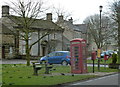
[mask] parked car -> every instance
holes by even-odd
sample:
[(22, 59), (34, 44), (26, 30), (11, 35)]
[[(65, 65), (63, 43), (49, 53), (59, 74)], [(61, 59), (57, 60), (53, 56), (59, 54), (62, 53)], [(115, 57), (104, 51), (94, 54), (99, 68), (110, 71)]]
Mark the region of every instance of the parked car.
[(109, 54), (111, 55), (115, 52), (113, 50), (108, 50)]
[(105, 54), (110, 57), (111, 57), (114, 52), (115, 51), (109, 50), (107, 51), (103, 51), (101, 54), (101, 58), (104, 58)]
[(112, 56), (111, 55), (108, 51), (103, 51), (101, 54), (101, 58), (104, 58), (105, 54), (108, 56)]
[(43, 63), (43, 61), (46, 61), (50, 64), (59, 64), (66, 65), (70, 64), (70, 52), (68, 51), (55, 51), (51, 53), (50, 53), (47, 55), (41, 58), (40, 59), (40, 63)]

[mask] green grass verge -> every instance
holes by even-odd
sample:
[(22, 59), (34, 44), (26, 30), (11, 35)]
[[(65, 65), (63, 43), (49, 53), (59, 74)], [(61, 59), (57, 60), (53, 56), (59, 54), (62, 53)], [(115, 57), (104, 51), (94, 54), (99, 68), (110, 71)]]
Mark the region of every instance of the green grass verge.
[[(54, 66), (54, 70), (50, 72), (50, 76), (45, 76), (44, 73), (44, 69), (43, 69), (39, 71), (39, 75), (38, 76), (34, 76), (33, 74), (33, 70), (32, 66), (28, 66), (20, 64), (18, 64), (15, 66), (12, 64), (3, 64), (2, 69), (3, 69), (2, 71), (3, 85), (54, 85), (70, 82), (86, 79), (96, 77), (95, 75), (73, 75), (75, 76), (69, 75), (53, 75), (51, 74), (70, 73), (70, 66), (57, 66), (59, 65)], [(107, 69), (101, 68), (101, 72), (115, 72), (118, 70), (114, 69), (110, 69), (106, 68)], [(92, 72), (92, 67), (88, 67), (88, 72)], [(97, 67), (95, 67), (95, 71), (97, 71)]]
[[(113, 69), (106, 67), (100, 67), (100, 71), (98, 71), (98, 67), (94, 67), (94, 71), (97, 72), (118, 72), (118, 69)], [(93, 67), (88, 67), (88, 72), (91, 73), (93, 72)]]
[[(3, 83), (2, 82), (2, 64), (0, 64), (0, 83)], [(1, 87), (1, 84), (0, 85)]]

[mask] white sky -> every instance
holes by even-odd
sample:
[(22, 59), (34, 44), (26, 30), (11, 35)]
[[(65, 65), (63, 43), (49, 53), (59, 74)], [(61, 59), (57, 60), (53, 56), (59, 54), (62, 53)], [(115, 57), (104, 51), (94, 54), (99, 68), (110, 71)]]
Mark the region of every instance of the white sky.
[[(112, 0), (48, 0), (49, 5), (55, 5), (53, 6), (58, 7), (58, 5), (59, 5), (65, 8), (65, 10), (69, 10), (67, 11), (72, 12), (72, 17), (74, 21), (74, 19), (77, 20), (75, 23), (82, 23), (84, 19), (88, 16), (95, 14), (99, 14), (99, 6), (102, 5), (103, 7), (103, 12), (106, 12), (107, 11), (109, 7), (108, 7), (111, 1), (112, 2), (114, 1)], [(8, 2), (11, 0), (0, 0), (0, 18), (1, 16), (1, 6), (6, 4), (3, 2)], [(12, 2), (15, 1), (17, 0), (12, 0)]]

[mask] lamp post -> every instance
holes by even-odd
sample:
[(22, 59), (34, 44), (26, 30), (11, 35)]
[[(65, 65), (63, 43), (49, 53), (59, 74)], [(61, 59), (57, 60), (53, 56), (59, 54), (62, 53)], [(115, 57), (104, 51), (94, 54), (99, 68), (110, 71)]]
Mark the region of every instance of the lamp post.
[[(99, 41), (100, 39), (99, 44), (99, 48), (98, 48), (100, 51), (101, 45), (100, 47), (101, 42), (100, 44), (101, 40), (101, 14), (103, 6), (99, 6), (100, 16), (100, 24), (99, 37)], [(100, 56), (98, 59), (98, 71), (100, 71)], [(100, 55), (100, 54), (99, 53), (99, 55)]]
[[(103, 6), (99, 6), (100, 14), (100, 35), (101, 33), (101, 14)], [(100, 39), (101, 39), (101, 38), (100, 37)]]

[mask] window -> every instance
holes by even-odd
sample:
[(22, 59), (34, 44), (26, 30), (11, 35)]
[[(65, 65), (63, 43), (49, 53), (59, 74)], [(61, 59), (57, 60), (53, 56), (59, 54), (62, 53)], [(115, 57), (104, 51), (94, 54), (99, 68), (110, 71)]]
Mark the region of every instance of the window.
[(26, 53), (25, 45), (23, 45), (22, 48), (22, 54), (25, 55)]
[(70, 56), (70, 52), (69, 52), (66, 54)]
[(51, 53), (47, 56), (51, 57), (55, 56), (55, 53)]
[(56, 53), (56, 56), (63, 56), (65, 54), (63, 53)]
[(9, 52), (11, 55), (13, 53), (13, 49), (14, 48), (10, 47)]

